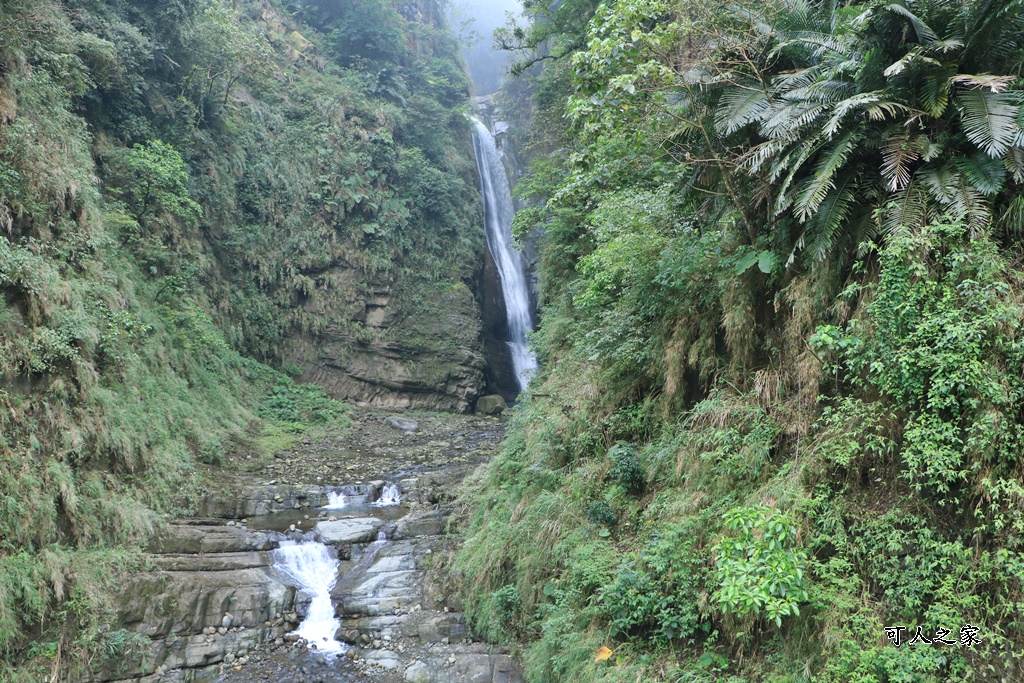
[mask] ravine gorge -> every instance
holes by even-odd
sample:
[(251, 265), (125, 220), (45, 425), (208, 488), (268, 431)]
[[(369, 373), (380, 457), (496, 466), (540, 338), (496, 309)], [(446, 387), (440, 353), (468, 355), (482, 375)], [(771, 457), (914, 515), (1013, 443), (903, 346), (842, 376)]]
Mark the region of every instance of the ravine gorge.
[(0, 0), (0, 683), (1016, 683), (1024, 678), (1024, 129), (1024, 4), (1016, 0), (758, 0)]

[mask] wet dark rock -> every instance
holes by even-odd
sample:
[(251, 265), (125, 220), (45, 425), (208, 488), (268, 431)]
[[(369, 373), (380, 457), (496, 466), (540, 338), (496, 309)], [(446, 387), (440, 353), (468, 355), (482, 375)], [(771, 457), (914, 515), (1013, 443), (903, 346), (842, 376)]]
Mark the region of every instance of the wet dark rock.
[(477, 402), (477, 412), (482, 415), (491, 416), (500, 416), (508, 407), (505, 400), (502, 396), (496, 394), (481, 397)]

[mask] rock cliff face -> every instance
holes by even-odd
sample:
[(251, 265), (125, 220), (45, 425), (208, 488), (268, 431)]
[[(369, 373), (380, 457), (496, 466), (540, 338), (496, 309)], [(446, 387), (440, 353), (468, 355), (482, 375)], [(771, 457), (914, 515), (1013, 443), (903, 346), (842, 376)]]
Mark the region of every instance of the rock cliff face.
[(417, 291), (412, 287), (385, 283), (371, 286), (350, 301), (323, 305), (315, 302), (309, 305), (323, 320), (323, 329), (292, 338), (285, 354), (286, 362), (304, 369), (303, 381), (319, 384), (340, 399), (386, 408), (410, 408), (469, 412), (484, 388), (485, 361), (480, 306), (472, 291), (462, 283), (428, 286)]

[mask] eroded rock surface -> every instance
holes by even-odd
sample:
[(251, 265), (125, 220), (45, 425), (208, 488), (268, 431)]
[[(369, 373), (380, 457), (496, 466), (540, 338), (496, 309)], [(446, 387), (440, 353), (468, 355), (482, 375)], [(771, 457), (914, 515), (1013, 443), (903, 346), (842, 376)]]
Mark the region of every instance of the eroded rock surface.
[[(461, 543), (448, 524), (453, 491), (467, 473), (494, 451), (502, 434), (498, 422), (477, 417), (426, 417), (424, 431), (415, 434), (395, 432), (383, 416), (367, 419), (352, 434), (364, 448), (376, 448), (359, 469), (370, 463), (378, 475), (357, 482), (284, 483), (256, 475), (231, 474), (200, 503), (202, 516), (170, 524), (152, 540), (147, 572), (138, 574), (127, 587), (118, 627), (133, 630), (152, 639), (145, 661), (108, 661), (97, 666), (89, 682), (122, 681), (136, 683), (249, 683), (254, 680), (296, 683), (420, 681), (430, 683), (518, 683), (522, 676), (508, 651), (474, 640), (461, 610), (457, 587), (447, 572), (447, 561)], [(304, 618), (310, 597), (298, 594), (274, 567), (271, 551), (285, 537), (297, 539), (303, 534), (329, 543), (342, 561), (331, 599), (341, 624), (336, 637), (349, 646), (338, 658), (320, 654), (291, 633)], [(381, 505), (381, 494), (389, 481), (401, 491), (401, 505)], [(318, 510), (331, 498), (344, 491), (346, 506)], [(288, 481), (300, 480), (318, 469), (289, 472)], [(310, 445), (311, 462), (322, 452)], [(424, 465), (405, 470), (410, 461)], [(389, 540), (377, 540), (382, 531)]]
[(422, 296), (419, 305), (411, 305), (415, 293), (398, 291), (386, 286), (366, 290), (350, 301), (310, 301), (305, 308), (329, 321), (315, 334), (290, 339), (285, 350), (287, 361), (304, 369), (303, 381), (318, 383), (338, 398), (386, 409), (408, 408), (468, 412), (485, 386), (484, 370), (486, 366), (479, 306), (472, 292), (462, 283)]

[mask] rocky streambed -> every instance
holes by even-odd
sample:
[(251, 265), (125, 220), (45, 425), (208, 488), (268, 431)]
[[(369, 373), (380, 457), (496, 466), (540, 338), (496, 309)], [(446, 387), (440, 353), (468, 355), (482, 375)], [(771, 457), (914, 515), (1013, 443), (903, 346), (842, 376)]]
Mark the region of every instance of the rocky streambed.
[(385, 414), (365, 412), (343, 442), (307, 443), (249, 474), (222, 472), (198, 507), (196, 518), (173, 520), (152, 542), (145, 571), (133, 576), (125, 587), (119, 626), (150, 638), (145, 656), (108, 661), (94, 669), (90, 682), (179, 683), (269, 681), (313, 683), (330, 681), (448, 683), (515, 683), (522, 678), (508, 651), (481, 642), (470, 633), (461, 610), (458, 585), (448, 573), (449, 560), (461, 541), (448, 527), (452, 499), (461, 480), (495, 451), (502, 435), (501, 423), (493, 418), (441, 415), (418, 416), (415, 424)]

